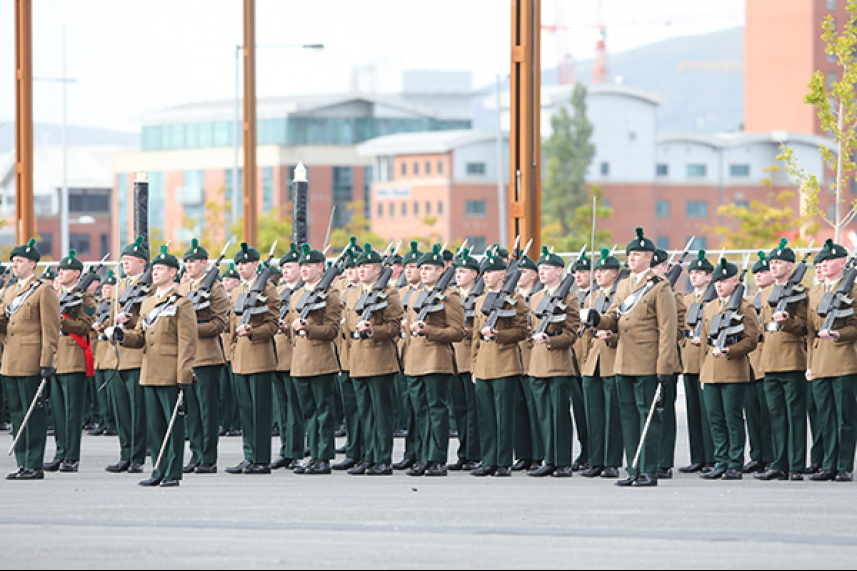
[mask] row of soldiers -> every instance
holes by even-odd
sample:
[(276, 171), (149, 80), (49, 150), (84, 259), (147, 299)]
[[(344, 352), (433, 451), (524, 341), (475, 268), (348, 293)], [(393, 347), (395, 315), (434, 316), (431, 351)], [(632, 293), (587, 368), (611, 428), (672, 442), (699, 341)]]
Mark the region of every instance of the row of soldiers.
[[(701, 472), (704, 479), (740, 479), (747, 471), (764, 480), (801, 479), (805, 471), (807, 411), (822, 454), (812, 479), (851, 481), (853, 468), (855, 407), (852, 376), (857, 368), (855, 319), (849, 291), (838, 292), (848, 256), (844, 248), (828, 241), (815, 260), (822, 283), (808, 291), (795, 279), (795, 253), (783, 242), (752, 269), (760, 290), (755, 301), (744, 300), (739, 268), (723, 259), (713, 266), (702, 251), (687, 269), (694, 291), (685, 296), (676, 293), (667, 258), (640, 230), (627, 247), (627, 273), (607, 249), (592, 261), (582, 253), (567, 274), (564, 261), (544, 247), (540, 259), (512, 258), (501, 248), (490, 249), (479, 263), (465, 247), (455, 256), (438, 246), (423, 254), (414, 243), (404, 257), (351, 244), (329, 268), (323, 252), (293, 245), (279, 263), (280, 285), (274, 286), (272, 262), (245, 243), (220, 281), (205, 249), (195, 241), (183, 257), (186, 279), (176, 284), (181, 263), (164, 248), (151, 260), (141, 238), (122, 252), (123, 280), (102, 285), (102, 311), (91, 292), (80, 288), (83, 267), (73, 254), (60, 262), (60, 295), (33, 275), (40, 256), (33, 241), (12, 251), (12, 270), (18, 282), (5, 291), (0, 327), (6, 356), (0, 368), (16, 433), (18, 469), (6, 479), (42, 479), (46, 470), (76, 471), (79, 463), (83, 391), (88, 376), (107, 389), (119, 429), (120, 459), (109, 472), (142, 472), (147, 448), (153, 450), (154, 470), (140, 485), (177, 486), (184, 473), (216, 473), (218, 436), (226, 424), (217, 404), (224, 387), (237, 395), (244, 459), (228, 473), (263, 474), (285, 466), (301, 474), (327, 474), (338, 468), (353, 474), (388, 475), (401, 468), (412, 476), (445, 476), (448, 470), (468, 470), (475, 476), (505, 476), (525, 468), (532, 477), (570, 477), (575, 470), (588, 477), (618, 478), (624, 452), (628, 477), (617, 481), (620, 486), (648, 487), (672, 476), (676, 436), (675, 403), (678, 374), (684, 378), (692, 463), (681, 472)], [(46, 418), (43, 386), (49, 383), (57, 443), (55, 460), (44, 464)], [(334, 465), (337, 392), (341, 396), (348, 436), (345, 460)], [(393, 438), (397, 421), (407, 434), (403, 461), (392, 464)], [(451, 415), (460, 438), (456, 462), (447, 465)], [(183, 465), (185, 422), (174, 422), (177, 411), (187, 413), (191, 459)], [(279, 456), (272, 461), (270, 439), (275, 413), (281, 441)], [(572, 426), (576, 425), (581, 455), (572, 459)], [(746, 430), (750, 437), (750, 464), (744, 465)], [(790, 284), (787, 295), (771, 303), (771, 295)]]

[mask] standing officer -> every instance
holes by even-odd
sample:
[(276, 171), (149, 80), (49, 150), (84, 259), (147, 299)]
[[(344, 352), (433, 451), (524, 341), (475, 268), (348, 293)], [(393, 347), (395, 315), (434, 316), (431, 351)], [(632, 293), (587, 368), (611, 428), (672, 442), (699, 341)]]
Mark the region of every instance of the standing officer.
[[(805, 338), (807, 331), (807, 288), (802, 284), (796, 284), (794, 292), (798, 298), (790, 303), (785, 311), (777, 311), (769, 302), (774, 287), (762, 291), (760, 320), (764, 338), (761, 367), (765, 372), (765, 387), (770, 416), (774, 455), (773, 462), (767, 471), (754, 477), (761, 480), (803, 480), (803, 473), (806, 467), (807, 415), (806, 349)], [(786, 286), (794, 269), (795, 253), (782, 238), (778, 246), (768, 254), (771, 274), (777, 286)]]
[[(78, 472), (87, 375), (94, 372), (94, 359), (88, 339), (95, 316), (95, 301), (91, 292), (85, 291), (80, 304), (67, 308), (60, 318), (60, 338), (57, 349), (57, 373), (51, 380), (51, 402), (55, 428), (56, 448), (54, 460), (44, 465), (44, 471)], [(75, 287), (84, 268), (82, 262), (75, 257), (76, 251), (72, 249), (67, 257), (62, 259), (59, 265), (59, 278), (63, 294), (70, 294)]]
[[(748, 437), (750, 462), (743, 467), (743, 473), (761, 473), (766, 471), (766, 467), (773, 459), (773, 447), (771, 433), (770, 417), (765, 392), (765, 372), (762, 366), (763, 341), (764, 337), (760, 334), (758, 346), (749, 355), (753, 377), (748, 387), (744, 406)], [(758, 290), (751, 301), (757, 314), (761, 314), (761, 299), (763, 290), (770, 287), (774, 282), (766, 255), (763, 251), (758, 251), (758, 259), (752, 269), (755, 284)]]
[[(34, 271), (40, 255), (33, 238), (27, 244), (16, 247), (10, 253), (13, 274), (18, 281), (16, 285), (6, 288), (3, 299), (3, 311), (0, 315), (0, 333), (5, 334), (3, 353), (5, 357), (0, 368), (13, 427), (13, 434), (17, 435), (22, 429), (22, 422), (42, 382), (48, 382), (56, 372), (55, 363), (60, 325), (58, 297), (52, 287), (35, 276)], [(31, 480), (44, 478), (43, 465), (47, 434), (47, 411), (45, 405), (48, 396), (43, 392), (15, 448), (17, 469), (6, 476), (6, 480)]]
[(364, 435), (364, 452), (363, 461), (349, 470), (349, 474), (392, 475), (394, 375), (400, 371), (396, 353), (401, 323), (404, 313), (394, 284), (387, 284), (378, 296), (376, 303), (383, 306), (374, 311), (369, 320), (362, 320), (360, 300), (372, 293), (383, 271), (381, 255), (371, 249), (371, 245), (367, 243), (362, 254), (356, 259), (361, 285), (358, 296), (350, 295), (346, 304), (346, 329), (351, 339), (349, 368), (359, 410), (361, 429)]
[[(421, 320), (412, 302), (408, 311), (408, 343), (405, 373), (408, 378), (409, 393), (416, 419), (416, 426), (421, 443), (419, 460), (407, 473), (412, 476), (445, 476), (448, 453), (449, 431), (449, 376), (457, 374), (453, 345), (464, 337), (464, 307), (458, 292), (452, 287), (447, 287), (438, 298), (439, 309), (428, 313), (425, 319)], [(428, 295), (435, 288), (445, 270), (445, 263), (439, 245), (435, 245), (430, 253), (423, 255), (418, 264), (423, 290), (420, 295)]]
[[(221, 370), (219, 389), (220, 436), (241, 436), (239, 414), (237, 399), (237, 392), (232, 372), (232, 353), (231, 336), (227, 326), (221, 334), (221, 340), (225, 353), (225, 365)], [(221, 282), (228, 297), (230, 299), (233, 290), (241, 284), (241, 280), (234, 263), (230, 263), (230, 267), (221, 275)], [(227, 322), (232, 311), (230, 305), (227, 311)]]
[(748, 355), (757, 346), (759, 334), (759, 320), (752, 305), (744, 299), (740, 299), (740, 306), (726, 326), (740, 331), (731, 333), (722, 349), (714, 345), (720, 330), (712, 330), (712, 325), (717, 315), (724, 316), (738, 283), (738, 268), (722, 257), (712, 276), (718, 298), (704, 308), (702, 334), (707, 341), (703, 350), (700, 378), (704, 386), (703, 395), (714, 442), (716, 466), (712, 470), (700, 476), (705, 479), (742, 480), (746, 437), (743, 413), (746, 388), (752, 377)]
[[(279, 299), (276, 289), (267, 279), (264, 285), (255, 283), (267, 273), (259, 272), (260, 252), (244, 242), (234, 259), (243, 283), (232, 292), (230, 303), (232, 309), (228, 328), (231, 338), (233, 359), (232, 368), (236, 385), (244, 444), (244, 460), (235, 466), (227, 468), (227, 473), (269, 474), (271, 459), (272, 407), (272, 388), (274, 373), (276, 369), (276, 353), (273, 339), (278, 329)], [(258, 306), (254, 308), (245, 306), (247, 297), (256, 287), (262, 287)], [(246, 311), (252, 312), (248, 317)]]
[[(191, 457), (190, 462), (183, 469), (183, 473), (217, 473), (219, 426), (218, 394), (220, 380), (225, 361), (221, 335), (226, 328), (228, 319), (229, 299), (223, 286), (216, 281), (196, 308), (197, 338), (193, 370), (198, 381), (187, 393), (187, 426), (189, 434)], [(199, 291), (208, 273), (209, 252), (194, 238), (189, 249), (184, 253), (183, 258), (188, 279), (177, 287), (181, 297), (188, 297), (192, 292)], [(218, 272), (218, 268), (212, 268), (213, 272)]]
[(334, 458), (335, 448), (333, 407), (335, 376), (341, 371), (334, 343), (340, 334), (342, 306), (339, 291), (333, 287), (318, 292), (323, 299), (323, 307), (309, 311), (305, 319), (300, 316), (307, 298), (318, 288), (325, 272), (325, 255), (320, 251), (311, 249), (308, 244), (303, 244), (299, 265), (304, 286), (293, 294), (290, 313), (288, 319), (291, 324), (293, 344), (291, 373), (295, 382), (306, 426), (311, 459), (308, 465), (295, 468), (296, 473), (314, 475), (331, 473), (330, 460)]
[[(582, 312), (585, 307), (593, 307), (593, 299), (590, 295), (589, 288), (596, 285), (591, 283), (592, 277), (592, 268), (591, 260), (587, 257), (584, 251), (580, 258), (572, 264), (571, 270), (574, 274), (576, 288), (576, 297)], [(578, 333), (578, 338), (575, 342), (574, 347), (574, 354), (576, 362), (576, 370), (583, 372), (585, 362), (588, 356), (590, 346), (594, 335), (592, 328), (586, 327), (581, 323)]]
[(824, 429), (823, 438), (825, 450), (821, 471), (811, 476), (812, 481), (830, 481), (849, 482), (853, 480), (855, 441), (857, 437), (857, 405), (855, 399), (855, 384), (857, 380), (857, 352), (854, 347), (857, 340), (857, 318), (853, 311), (854, 300), (857, 293), (857, 285), (852, 285), (840, 310), (851, 315), (834, 318), (831, 326), (824, 327), (827, 316), (818, 315), (825, 299), (829, 299), (839, 290), (847, 257), (846, 249), (828, 239), (820, 254), (824, 268), (824, 283), (813, 287), (809, 292), (808, 341), (808, 362), (806, 377), (815, 396)]
[(95, 376), (96, 396), (98, 403), (101, 422), (94, 432), (89, 434), (102, 434), (110, 436), (117, 435), (115, 414), (109, 391), (101, 388), (107, 381), (111, 368), (106, 365), (107, 355), (113, 351), (111, 343), (97, 331), (96, 326), (105, 323), (109, 320), (111, 304), (117, 282), (113, 270), (108, 270), (107, 276), (103, 281), (101, 287), (101, 298), (97, 303), (96, 319), (93, 325), (93, 336), (98, 339), (94, 341), (95, 351)]
[[(571, 400), (570, 384), (578, 374), (574, 367), (573, 345), (577, 338), (580, 316), (576, 295), (570, 289), (561, 303), (565, 314), (561, 321), (550, 324), (545, 332), (532, 336), (534, 343), (528, 366), (528, 373), (531, 379), (537, 418), (541, 425), (539, 432), (543, 439), (545, 452), (545, 465), (529, 472), (529, 476), (540, 477), (550, 475), (554, 477), (572, 477), (572, 436), (573, 430), (569, 404)], [(540, 281), (545, 288), (534, 294), (530, 301), (531, 311), (538, 309), (543, 300), (556, 295), (562, 281), (565, 264), (559, 256), (550, 253), (546, 247), (542, 247), (542, 255), (537, 264)], [(532, 326), (534, 330), (539, 328), (542, 319), (533, 314)]]
[[(294, 468), (304, 454), (305, 428), (296, 388), (291, 375), (292, 349), (291, 327), (285, 318), (279, 322), (279, 330), (275, 338), (277, 353), (277, 370), (274, 383), (274, 389), (277, 417), (280, 428), (280, 436), (281, 446), (279, 456), (271, 464), (271, 469)], [(278, 289), (280, 304), (280, 316), (287, 317), (291, 302), (292, 294), (303, 286), (300, 276), (300, 254), (295, 243), (291, 243), (289, 251), (280, 259), (280, 267), (283, 274), (284, 282)]]
[(116, 328), (112, 333), (122, 345), (139, 348), (144, 352), (140, 380), (146, 400), (148, 435), (155, 463), (165, 439), (171, 439), (160, 465), (154, 466), (150, 478), (138, 482), (142, 486), (177, 487), (182, 477), (182, 465), (185, 437), (184, 422), (174, 422), (172, 434), (166, 433), (180, 394), (186, 400), (195, 381), (193, 367), (197, 345), (197, 321), (192, 302), (178, 293), (175, 279), (179, 268), (179, 259), (168, 253), (165, 244), (152, 262), (152, 282), (154, 293), (143, 301), (135, 328), (126, 332)]
[(654, 243), (643, 235), (643, 228), (636, 228), (636, 237), (627, 246), (628, 264), (631, 274), (628, 279), (621, 282), (611, 306), (602, 318), (595, 310), (587, 312), (587, 322), (604, 330), (620, 333), (615, 364), (623, 430), (623, 438), (629, 470), (629, 477), (616, 483), (620, 486), (656, 487), (659, 449), (661, 445), (661, 421), (659, 415), (653, 416), (646, 440), (643, 444), (639, 469), (631, 466), (658, 385), (668, 382), (677, 361), (676, 350), (676, 333), (677, 325), (675, 300), (668, 283), (652, 273), (650, 267), (655, 249)]

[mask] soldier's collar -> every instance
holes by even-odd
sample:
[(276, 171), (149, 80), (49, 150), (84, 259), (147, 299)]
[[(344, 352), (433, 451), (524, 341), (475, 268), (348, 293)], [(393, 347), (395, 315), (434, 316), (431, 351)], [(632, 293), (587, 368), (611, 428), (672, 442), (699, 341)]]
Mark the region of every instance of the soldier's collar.
[(306, 283), (304, 284), (304, 288), (308, 291), (314, 291), (318, 285), (320, 281), (320, 280), (316, 282), (311, 284), (310, 283)]
[(546, 285), (545, 289), (546, 293), (551, 296), (555, 295), (555, 294), (562, 282), (558, 282), (557, 285), (552, 288), (548, 288)]
[(159, 289), (155, 292), (156, 301), (160, 301), (171, 293), (175, 291), (175, 283), (169, 285), (167, 289), (163, 290)]
[(472, 291), (473, 286), (472, 284), (469, 288), (459, 287), (459, 290), (463, 297), (465, 297), (469, 296), (471, 289)]
[(28, 276), (28, 277), (18, 281), (17, 284), (20, 290), (26, 289), (30, 285), (34, 279), (38, 279), (37, 278), (35, 273)]

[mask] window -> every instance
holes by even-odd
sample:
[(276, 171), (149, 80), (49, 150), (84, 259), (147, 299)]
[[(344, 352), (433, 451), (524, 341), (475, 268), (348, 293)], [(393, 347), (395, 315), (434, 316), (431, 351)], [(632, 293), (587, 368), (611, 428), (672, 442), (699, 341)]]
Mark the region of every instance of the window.
[(53, 246), (53, 234), (46, 233), (40, 235), (41, 240), (38, 242), (37, 246), (43, 258), (46, 257), (54, 257)]
[(686, 214), (688, 218), (705, 218), (708, 216), (707, 207), (707, 202), (703, 201), (687, 201), (686, 208)]
[(466, 216), (473, 217), (483, 217), (487, 215), (487, 202), (484, 200), (467, 200), (466, 203)]
[(438, 216), (444, 215), (443, 214), (443, 203), (442, 201), (438, 201), (437, 210)]
[[(224, 177), (225, 195), (226, 199), (233, 202), (232, 209), (238, 217), (242, 216), (243, 210), (243, 201), (241, 198), (243, 190), (243, 169), (238, 169), (237, 174), (237, 184), (233, 179), (235, 178), (234, 169), (225, 169)], [(237, 189), (233, 195), (233, 183)]]
[(120, 173), (117, 177), (118, 213), (119, 235), (119, 244), (124, 247), (129, 231), (128, 227), (130, 215), (129, 196), (129, 184), (130, 178), (127, 173)]
[(110, 190), (106, 189), (70, 189), (69, 194), (69, 212), (74, 213), (96, 213), (110, 213)]
[(472, 163), (470, 162), (466, 164), (466, 175), (484, 175), (486, 170), (486, 166), (484, 162)]
[(669, 250), (669, 236), (658, 236), (656, 239), (656, 248), (663, 250)]
[(600, 174), (603, 176), (609, 176), (610, 172), (610, 166), (609, 162), (601, 162), (600, 165)]
[(427, 176), (431, 175), (431, 163), (430, 161), (426, 161), (425, 166), (425, 173)]
[(99, 256), (102, 257), (109, 253), (108, 247), (109, 249), (108, 240), (108, 235), (103, 232), (100, 236), (100, 251)]
[(487, 242), (486, 237), (482, 236), (468, 236), (467, 239), (468, 245), (472, 252), (485, 251)]
[(353, 171), (352, 167), (333, 167), (333, 202), (336, 207), (336, 211), (334, 215), (334, 228), (342, 228), (349, 222), (350, 216), (348, 205), (352, 200)]
[(437, 173), (440, 174), (438, 175), (443, 174), (443, 163), (442, 161), (438, 161), (437, 164)]
[(668, 218), (670, 215), (670, 205), (669, 201), (662, 200), (658, 200), (656, 204), (656, 216), (659, 218)]
[[(707, 238), (703, 237), (695, 236), (690, 249), (691, 251), (696, 250), (701, 250), (699, 249), (708, 250), (707, 242)], [(688, 236), (688, 240), (691, 238)]]
[(383, 218), (383, 204), (379, 203), (378, 206), (377, 213), (378, 219)]
[(390, 203), (389, 206), (389, 216), (390, 218), (394, 218), (395, 216), (395, 205), (394, 203)]
[(75, 249), (79, 255), (87, 255), (91, 253), (90, 234), (75, 234), (73, 233), (69, 235), (69, 242), (70, 248)]
[(402, 161), (401, 168), (401, 174), (403, 177), (407, 176), (407, 163), (403, 162)]
[(707, 173), (707, 166), (704, 164), (687, 164), (686, 171), (687, 177), (692, 178), (696, 178), (705, 177)]
[(416, 200), (413, 204), (413, 208), (414, 216), (419, 216), (419, 204)]
[(734, 205), (740, 208), (745, 208), (749, 209), (749, 202), (747, 201), (735, 201)]
[(263, 194), (263, 212), (270, 212), (274, 207), (274, 178), (273, 167), (263, 167), (262, 172)]
[(731, 164), (729, 168), (730, 177), (750, 177), (750, 164)]
[(836, 8), (837, 0), (827, 0), (826, 5), (827, 3), (827, 9), (832, 11), (837, 9)]
[(401, 212), (403, 217), (407, 217), (407, 204), (406, 202), (402, 202), (401, 205)]
[(419, 174), (419, 162), (414, 162), (413, 168), (413, 172), (414, 176), (418, 176)]
[(660, 177), (664, 177), (668, 176), (669, 171), (668, 170), (668, 165), (665, 163), (660, 163), (656, 165), (656, 176)]
[(426, 203), (426, 214), (427, 216), (431, 216), (431, 204), (428, 200)]

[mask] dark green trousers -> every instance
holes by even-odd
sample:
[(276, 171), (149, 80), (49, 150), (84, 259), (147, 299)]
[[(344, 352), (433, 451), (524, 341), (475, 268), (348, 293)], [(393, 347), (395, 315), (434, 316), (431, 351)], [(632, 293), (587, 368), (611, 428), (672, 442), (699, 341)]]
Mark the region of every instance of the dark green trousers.
[(177, 386), (143, 386), (144, 397), (147, 414), (147, 423), (148, 437), (151, 447), (153, 470), (151, 477), (157, 480), (169, 479), (176, 480), (182, 480), (182, 465), (184, 453), (185, 433), (184, 421), (178, 416), (171, 433), (160, 466), (155, 466), (166, 436), (169, 425), (178, 397), (179, 390)]
[(448, 458), (449, 433), (450, 428), (449, 413), (449, 374), (430, 374), (421, 376), (408, 376), (408, 382), (410, 399), (415, 412), (416, 426), (421, 443), (417, 459), (423, 462), (436, 463), (446, 463)]
[(352, 379), (354, 386), (364, 435), (365, 449), (364, 459), (368, 462), (374, 464), (392, 464), (392, 458), (394, 423), (394, 374), (369, 377), (364, 377)]
[(815, 379), (810, 384), (819, 413), (820, 426), (825, 449), (822, 465), (824, 470), (853, 471), (854, 467), (855, 447), (857, 443), (857, 401), (855, 401), (855, 383), (857, 383), (857, 375)]
[(451, 376), (451, 397), (453, 414), (458, 432), (459, 444), (457, 455), (458, 459), (465, 461), (474, 461), (478, 462), (481, 458), (475, 387), (470, 373), (463, 373), (459, 375)]
[(767, 464), (771, 463), (773, 459), (773, 447), (771, 435), (770, 418), (765, 392), (765, 383), (763, 379), (749, 383), (747, 388), (745, 401), (744, 405), (749, 445), (749, 456), (751, 460)]
[(3, 382), (0, 380), (0, 422), (10, 422), (9, 408), (8, 403), (8, 398), (6, 395), (6, 389)]
[(332, 460), (335, 456), (335, 425), (333, 413), (334, 390), (335, 382), (333, 374), (308, 377), (295, 377), (294, 381), (304, 418), (311, 457), (317, 460)]
[(407, 431), (404, 446), (404, 459), (415, 459), (421, 456), (422, 444), (416, 422), (416, 415), (411, 401), (407, 376), (403, 374), (399, 374), (394, 377), (398, 393), (401, 400), (401, 410), (402, 414), (400, 422), (400, 427)]
[(690, 461), (694, 464), (714, 464), (714, 449), (710, 426), (705, 407), (698, 374), (683, 374), (686, 401), (688, 436), (690, 452)]
[(84, 425), (88, 424), (101, 425), (101, 416), (96, 392), (97, 388), (94, 377), (87, 377), (84, 386), (83, 413), (82, 420)]
[(631, 467), (653, 401), (657, 386), (657, 379), (656, 375), (636, 376), (616, 375), (619, 399), (621, 420), (623, 429), (623, 439), (629, 475), (636, 475), (642, 473), (656, 474), (661, 442), (662, 425), (660, 415), (654, 414), (642, 449), (638, 467), (635, 469)]
[(237, 401), (235, 394), (235, 385), (232, 376), (231, 365), (227, 363), (221, 370), (219, 385), (219, 411), (220, 425), (223, 430), (239, 430), (240, 426), (239, 413)]
[(714, 441), (716, 467), (724, 469), (743, 469), (746, 435), (743, 412), (747, 383), (709, 383), (704, 385), (703, 395)]
[[(120, 459), (141, 465), (145, 463), (147, 444), (146, 404), (142, 388), (139, 383), (140, 369), (132, 369), (118, 372), (112, 379), (105, 390), (110, 390), (115, 412), (120, 445)], [(108, 376), (114, 372), (110, 371)]]
[(810, 463), (821, 466), (824, 458), (826, 447), (824, 440), (824, 430), (823, 421), (820, 417), (824, 414), (820, 409), (815, 400), (814, 392), (810, 385), (807, 388), (807, 413), (809, 422), (808, 427), (811, 444), (809, 450)]
[(574, 422), (575, 423), (580, 451), (574, 462), (582, 465), (590, 464), (588, 427), (586, 423), (586, 417), (585, 400), (583, 394), (582, 379), (577, 377), (572, 377), (571, 387), (571, 405)]
[(793, 372), (765, 373), (765, 391), (770, 416), (773, 451), (772, 469), (783, 471), (803, 472), (806, 467), (807, 441), (807, 409), (806, 398), (808, 387), (803, 370)]
[(216, 466), (218, 455), (219, 427), (219, 411), (218, 406), (219, 386), (223, 365), (213, 365), (193, 368), (198, 380), (187, 393), (186, 416), (191, 456), (191, 463), (209, 466)]
[(80, 455), (82, 431), (86, 390), (86, 373), (56, 374), (50, 381), (50, 403), (54, 420), (56, 449), (55, 454), (55, 459), (69, 461), (80, 461)]
[(496, 379), (486, 380), (476, 378), (476, 396), (478, 411), (477, 415), (479, 426), (482, 461), (483, 465), (490, 466), (511, 467), (513, 460), (513, 436), (512, 421), (516, 393), (519, 376)]
[[(35, 407), (15, 447), (16, 462), (18, 467), (41, 470), (43, 467), (47, 436), (47, 407), (43, 404)], [(5, 375), (2, 380), (8, 402), (11, 421), (13, 429), (12, 436), (17, 436), (24, 418), (37, 392), (42, 379), (38, 376), (10, 377)]]
[(661, 445), (659, 455), (658, 468), (663, 469), (669, 469), (674, 467), (675, 461), (675, 452), (677, 433), (677, 426), (676, 411), (675, 407), (677, 398), (677, 375), (671, 375), (669, 380), (664, 384), (663, 388), (662, 401), (664, 406), (662, 411), (655, 413), (661, 415), (662, 427)]
[(105, 430), (116, 430), (116, 422), (114, 409), (110, 394), (106, 386), (104, 390), (98, 390), (106, 381), (111, 372), (110, 370), (95, 370), (95, 377), (87, 380), (88, 383), (91, 382), (94, 388), (98, 405), (100, 422), (99, 427)]
[(347, 372), (342, 372), (337, 377), (337, 381), (342, 397), (342, 404), (344, 415), (347, 434), (345, 447), (346, 449), (345, 454), (347, 458), (358, 459), (363, 459), (365, 454), (365, 447), (366, 437), (360, 412), (358, 408), (357, 397), (353, 381)]
[(289, 372), (279, 371), (275, 373), (273, 388), (275, 406), (275, 417), (280, 427), (280, 456), (289, 459), (298, 459), (303, 458), (304, 449), (306, 438), (303, 415), (300, 405), (295, 384)]
[(273, 423), (272, 389), (274, 372), (261, 372), (247, 375), (234, 374), (235, 379), (238, 390), (238, 402), (241, 421), (245, 459), (254, 464), (268, 465), (271, 461), (271, 438)]
[(536, 411), (536, 417), (540, 422), (539, 432), (543, 439), (544, 455), (544, 463), (559, 467), (572, 466), (572, 448), (573, 430), (570, 405), (572, 377), (563, 376), (561, 377), (539, 378), (534, 377), (530, 380)]
[(344, 399), (341, 388), (341, 385), (339, 381), (340, 375), (335, 375), (333, 408), (332, 410), (335, 427), (345, 426), (346, 421), (343, 403)]
[(530, 376), (520, 376), (516, 389), (515, 405), (513, 415), (514, 437), (514, 453), (516, 458), (541, 462), (544, 458), (545, 453), (543, 440), (540, 430), (539, 422), (537, 418)]
[(589, 445), (588, 450), (589, 460), (593, 466), (618, 468), (622, 466), (623, 442), (622, 428), (620, 416), (618, 396), (615, 377), (583, 377), (582, 385), (584, 396)]

